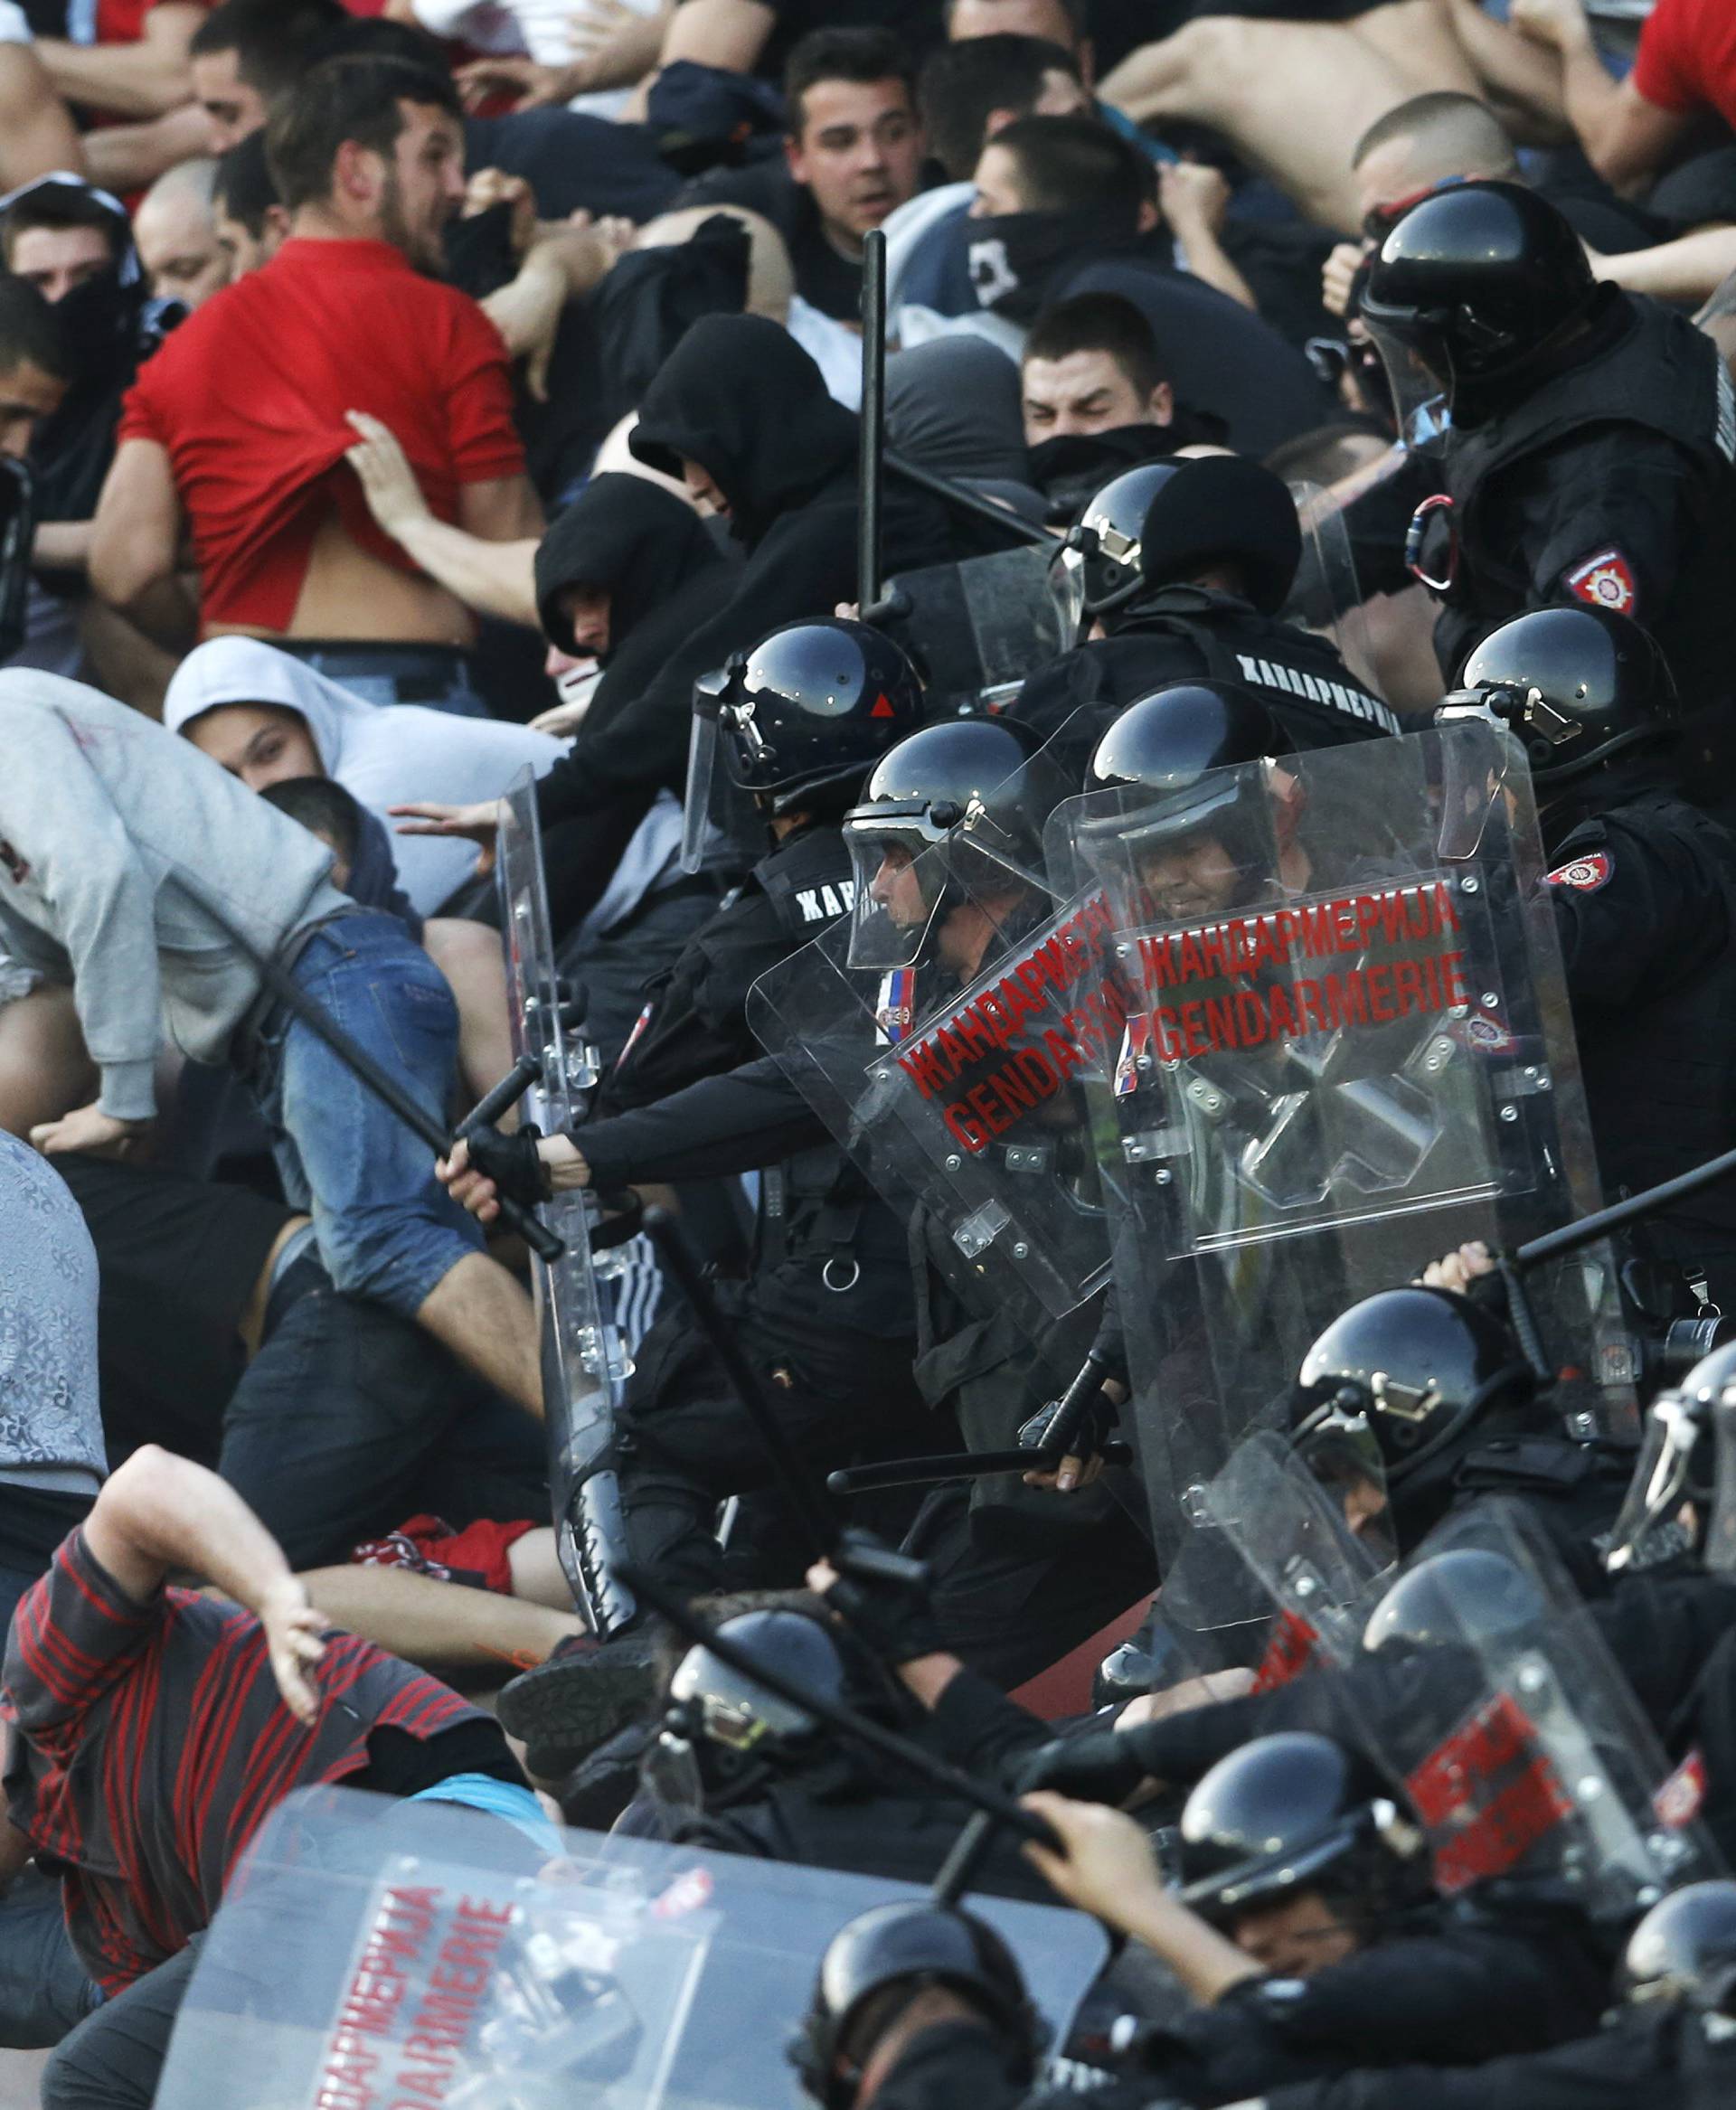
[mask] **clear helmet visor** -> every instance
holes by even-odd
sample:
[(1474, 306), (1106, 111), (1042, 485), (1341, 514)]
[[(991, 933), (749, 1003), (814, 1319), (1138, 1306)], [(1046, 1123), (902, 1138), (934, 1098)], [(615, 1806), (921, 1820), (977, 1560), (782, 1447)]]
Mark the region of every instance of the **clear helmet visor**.
[(684, 806), (681, 866), (686, 873), (740, 869), (756, 862), (768, 847), (765, 822), (750, 794), (740, 788), (731, 774), (723, 718), (730, 707), (724, 700), (729, 678), (721, 673), (703, 676), (695, 684)]
[(1450, 426), (1449, 383), (1428, 365), (1418, 352), (1392, 329), (1364, 316), (1364, 325), (1382, 358), (1393, 406), (1395, 423), (1400, 440), (1409, 451), (1437, 457), (1444, 454)]
[(1477, 857), (1492, 821), (1496, 817), (1509, 777), (1524, 780), (1524, 754), (1483, 691), (1450, 691), (1434, 714), (1437, 728), (1452, 735), (1439, 742), (1441, 773), (1439, 853), (1445, 862), (1463, 862)]
[(1647, 1566), (1656, 1536), (1675, 1523), (1691, 1490), (1693, 1453), (1701, 1437), (1702, 1422), (1693, 1405), (1672, 1393), (1661, 1394), (1646, 1414), (1641, 1453), (1613, 1531), (1604, 1566), (1609, 1573), (1618, 1575)]
[(1736, 1399), (1727, 1396), (1717, 1400), (1713, 1409), (1716, 1455), (1712, 1502), (1703, 1540), (1703, 1557), (1707, 1571), (1736, 1579)]
[(1083, 641), (1088, 621), (1086, 607), (1087, 592), (1084, 550), (1071, 537), (1051, 560), (1048, 571), (1048, 593), (1058, 617), (1064, 645), (1072, 645)]
[[(901, 824), (895, 820), (870, 828), (845, 827), (846, 842), (852, 862), (854, 895), (846, 964), (852, 970), (882, 974), (915, 968), (930, 952), (935, 924), (943, 909), (946, 874), (937, 844), (924, 842), (925, 830), (916, 820)], [(894, 1008), (910, 1008), (893, 994)]]

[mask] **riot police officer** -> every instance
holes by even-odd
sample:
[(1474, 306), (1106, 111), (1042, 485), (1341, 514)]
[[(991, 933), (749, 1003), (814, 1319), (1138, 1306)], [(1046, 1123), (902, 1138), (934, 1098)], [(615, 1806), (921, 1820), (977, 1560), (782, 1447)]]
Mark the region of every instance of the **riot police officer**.
[(1571, 598), (1634, 618), (1653, 631), (1694, 708), (1728, 698), (1736, 645), (1736, 608), (1727, 589), (1736, 555), (1736, 402), (1718, 350), (1677, 311), (1595, 282), (1580, 240), (1561, 215), (1533, 190), (1505, 183), (1475, 183), (1439, 189), (1414, 205), (1388, 234), (1369, 271), (1361, 313), (1386, 357), (1401, 424), (1413, 441), (1444, 447), (1445, 503), (1430, 499), (1411, 523), (1414, 564), (1442, 601), (1435, 647), (1445, 679), (1453, 681), (1476, 638), (1528, 608)]
[[(918, 721), (920, 688), (904, 656), (871, 627), (832, 619), (785, 626), (731, 664), (714, 695), (720, 767), (754, 803), (771, 845), (745, 882), (693, 938), (651, 1003), (608, 1082), (599, 1116), (571, 1135), (476, 1135), (451, 1163), (454, 1192), (485, 1219), (495, 1208), (495, 1182), (534, 1201), (556, 1183), (613, 1192), (638, 1182), (682, 1182), (761, 1170), (760, 1207), (748, 1281), (721, 1287), (748, 1354), (761, 1371), (792, 1439), (835, 1464), (910, 1435), (920, 1407), (910, 1385), (910, 1287), (904, 1229), (772, 1063), (758, 1055), (744, 1014), (751, 982), (849, 909), (853, 871), (837, 826), (872, 762)], [(766, 1456), (684, 1305), (665, 1310), (643, 1342), (615, 1431), (622, 1536), (631, 1555), (693, 1593), (722, 1587), (731, 1574), (712, 1527), (720, 1502), (768, 1484)], [(534, 1769), (553, 1777), (617, 1725), (620, 1689), (641, 1692), (650, 1670), (643, 1643), (626, 1633), (604, 1650), (576, 1652), (514, 1681), (502, 1697), (506, 1717), (533, 1743)]]
[[(1684, 797), (1681, 714), (1675, 684), (1657, 642), (1628, 617), (1599, 607), (1537, 609), (1499, 627), (1471, 651), (1462, 682), (1437, 714), (1442, 722), (1473, 712), (1497, 718), (1527, 744), (1598, 1162), (1611, 1198), (1670, 1179), (1736, 1142), (1736, 836)], [(1717, 1308), (1736, 1309), (1736, 1191), (1723, 1182), (1653, 1216), (1630, 1233), (1638, 1259), (1628, 1286), (1656, 1325)]]
[(1255, 1738), (1215, 1764), (1188, 1794), (1179, 1823), (1180, 1895), (1160, 1889), (1151, 1851), (1132, 1820), (1041, 1794), (1033, 1804), (1070, 1846), (1068, 1858), (1036, 1856), (1062, 1896), (1156, 1950), (1196, 2002), (1177, 2015), (1169, 2002), (1135, 2035), (1132, 2058), (1156, 2096), (1216, 2104), (1349, 2068), (1428, 2062), (1457, 2065), (1559, 2042), (1593, 2026), (1608, 1969), (1581, 1912), (1558, 1892), (1509, 1885), (1499, 1897), (1452, 1902), (1435, 1892), (1422, 1834), (1390, 1798), (1371, 1765), (1329, 1736), (1296, 1731)]
[(1302, 560), (1301, 532), (1289, 491), (1274, 474), (1239, 457), (1208, 457), (1144, 465), (1119, 476), (1099, 491), (1051, 565), (1051, 588), (1076, 647), (1027, 680), (1016, 708), (1025, 722), (1046, 731), (1082, 708), (1097, 711), (1104, 727), (1118, 710), (1165, 683), (1202, 679), (1235, 683), (1250, 690), (1277, 715), (1298, 748), (1325, 746), (1401, 730), (1395, 714), (1351, 674), (1330, 642), (1279, 617)]

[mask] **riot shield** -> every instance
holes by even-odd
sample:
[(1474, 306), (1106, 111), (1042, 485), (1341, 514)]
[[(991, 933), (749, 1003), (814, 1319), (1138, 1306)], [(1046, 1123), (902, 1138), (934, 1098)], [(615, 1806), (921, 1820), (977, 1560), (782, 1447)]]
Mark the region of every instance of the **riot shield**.
[(1370, 646), (1363, 592), (1340, 497), (1317, 484), (1298, 480), (1289, 485), (1302, 534), (1302, 556), (1282, 617), (1329, 639), (1357, 680), (1377, 695), (1381, 692)]
[(890, 579), (884, 627), (922, 669), (931, 713), (955, 708), (991, 706), (1014, 693), (1026, 678), (1065, 649), (1061, 620), (1047, 590), (1047, 570), (1052, 551), (1032, 546), (901, 574)]
[[(1280, 1436), (1262, 1430), (1244, 1439), (1217, 1473), (1201, 1485), (1176, 1562), (1165, 1577), (1157, 1600), (1166, 1625), (1186, 1650), (1190, 1637), (1222, 1634), (1227, 1610), (1251, 1627), (1238, 1653), (1255, 1672), (1255, 1691), (1272, 1690), (1315, 1665), (1341, 1669), (1355, 1659), (1367, 1618), (1396, 1570), (1396, 1549), (1376, 1525), (1352, 1532), (1340, 1501)], [(1228, 1652), (1196, 1640), (1193, 1653), (1205, 1663)], [(1243, 1572), (1229, 1580), (1232, 1558)]]
[[(635, 1603), (613, 1573), (621, 1540), (618, 1484), (613, 1468), (605, 1464), (621, 1387), (633, 1368), (614, 1320), (611, 1280), (599, 1278), (590, 1245), (598, 1204), (587, 1190), (555, 1195), (537, 1213), (565, 1242), (565, 1252), (554, 1262), (532, 1261), (542, 1338), (543, 1386), (554, 1523), (562, 1569), (597, 1633), (606, 1636), (634, 1614)], [(527, 770), (501, 804), (496, 866), (514, 1055), (531, 1054), (539, 1064), (539, 1079), (525, 1094), (523, 1115), (547, 1133), (573, 1126), (576, 1096), (596, 1083), (595, 1060), (563, 1017), (543, 871), (533, 776)]]
[(1073, 1309), (1108, 1279), (1109, 1259), (1094, 1144), (1080, 1080), (1102, 1068), (1121, 1031), (1109, 919), (1100, 895), (1058, 902), (1043, 880), (1042, 821), (1061, 792), (1078, 781), (1073, 748), (1060, 736), (1020, 773), (1021, 796), (967, 815), (948, 836), (900, 867), (859, 871), (853, 912), (756, 984), (748, 1004), (751, 1030), (892, 1206), (923, 1220), (931, 1254), (978, 1310), (1007, 1306), (1038, 1326)]
[[(437, 2103), (454, 2110), (797, 2110), (804, 2103), (785, 2049), (806, 2012), (826, 1943), (851, 1917), (873, 1906), (927, 1897), (914, 1886), (620, 1837), (552, 1831), (543, 1849), (506, 1822), (472, 1811), (326, 1788), (294, 1795), (274, 1813), (226, 1894), (192, 1977), (156, 2101), (165, 2110), (365, 2110), (366, 2104)], [(976, 1896), (968, 1903), (1012, 1945), (1055, 2050), (1107, 1954), (1107, 1939), (1082, 1914)]]
[[(1250, 1428), (1282, 1426), (1302, 1354), (1332, 1319), (1360, 1296), (1402, 1283), (1467, 1238), (1507, 1247), (1596, 1207), (1599, 1194), (1574, 1044), (1524, 760), (1505, 735), (1458, 726), (1219, 771), (1165, 800), (1126, 787), (1071, 800), (1051, 819), (1052, 862), (1094, 876), (1109, 921), (1124, 1031), (1095, 1123), (1135, 1399), (1135, 1429), (1161, 1558), (1175, 1550), (1192, 1489), (1211, 1477)], [(1530, 1280), (1547, 1359), (1584, 1431), (1631, 1429), (1630, 1358), (1607, 1252), (1597, 1248)]]
[(1433, 1850), (1435, 1883), (1447, 1895), (1495, 1877), (1533, 1877), (1571, 1887), (1594, 1916), (1628, 1921), (1675, 1886), (1721, 1873), (1719, 1856), (1698, 1816), (1702, 1780), (1692, 1764), (1673, 1773), (1637, 1700), (1544, 1534), (1520, 1504), (1489, 1498), (1450, 1517), (1427, 1540), (1369, 1623), (1363, 1645), (1391, 1676), (1347, 1681), (1339, 1689), (1358, 1698), (1368, 1749), (1400, 1784)]

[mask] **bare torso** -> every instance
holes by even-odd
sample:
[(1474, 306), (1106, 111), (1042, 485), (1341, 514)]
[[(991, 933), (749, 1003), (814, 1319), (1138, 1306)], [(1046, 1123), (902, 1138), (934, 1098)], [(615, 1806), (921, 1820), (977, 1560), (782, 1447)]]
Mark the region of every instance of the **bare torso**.
[(404, 571), (360, 548), (334, 513), (316, 531), (295, 611), (286, 631), (273, 631), (252, 626), (215, 622), (205, 625), (205, 636), (235, 635), (414, 643), (468, 647), (476, 636), (474, 618), (455, 597), (424, 575)]

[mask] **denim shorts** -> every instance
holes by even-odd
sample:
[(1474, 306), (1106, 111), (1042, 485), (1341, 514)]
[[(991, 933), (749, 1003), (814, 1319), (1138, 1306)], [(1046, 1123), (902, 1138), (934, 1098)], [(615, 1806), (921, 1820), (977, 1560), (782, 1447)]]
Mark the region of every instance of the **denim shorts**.
[[(274, 1137), (275, 1156), (288, 1202), (312, 1214), (322, 1259), (338, 1289), (374, 1299), (410, 1318), (460, 1258), (483, 1248), (483, 1230), (439, 1184), (429, 1147), (390, 1111), (309, 1026), (279, 1003), (264, 1019), (250, 1082)], [(441, 973), (393, 918), (360, 909), (323, 925), (300, 950), (291, 970), (294, 980), (444, 1128), (457, 1061), (459, 1023), (456, 1001)]]

